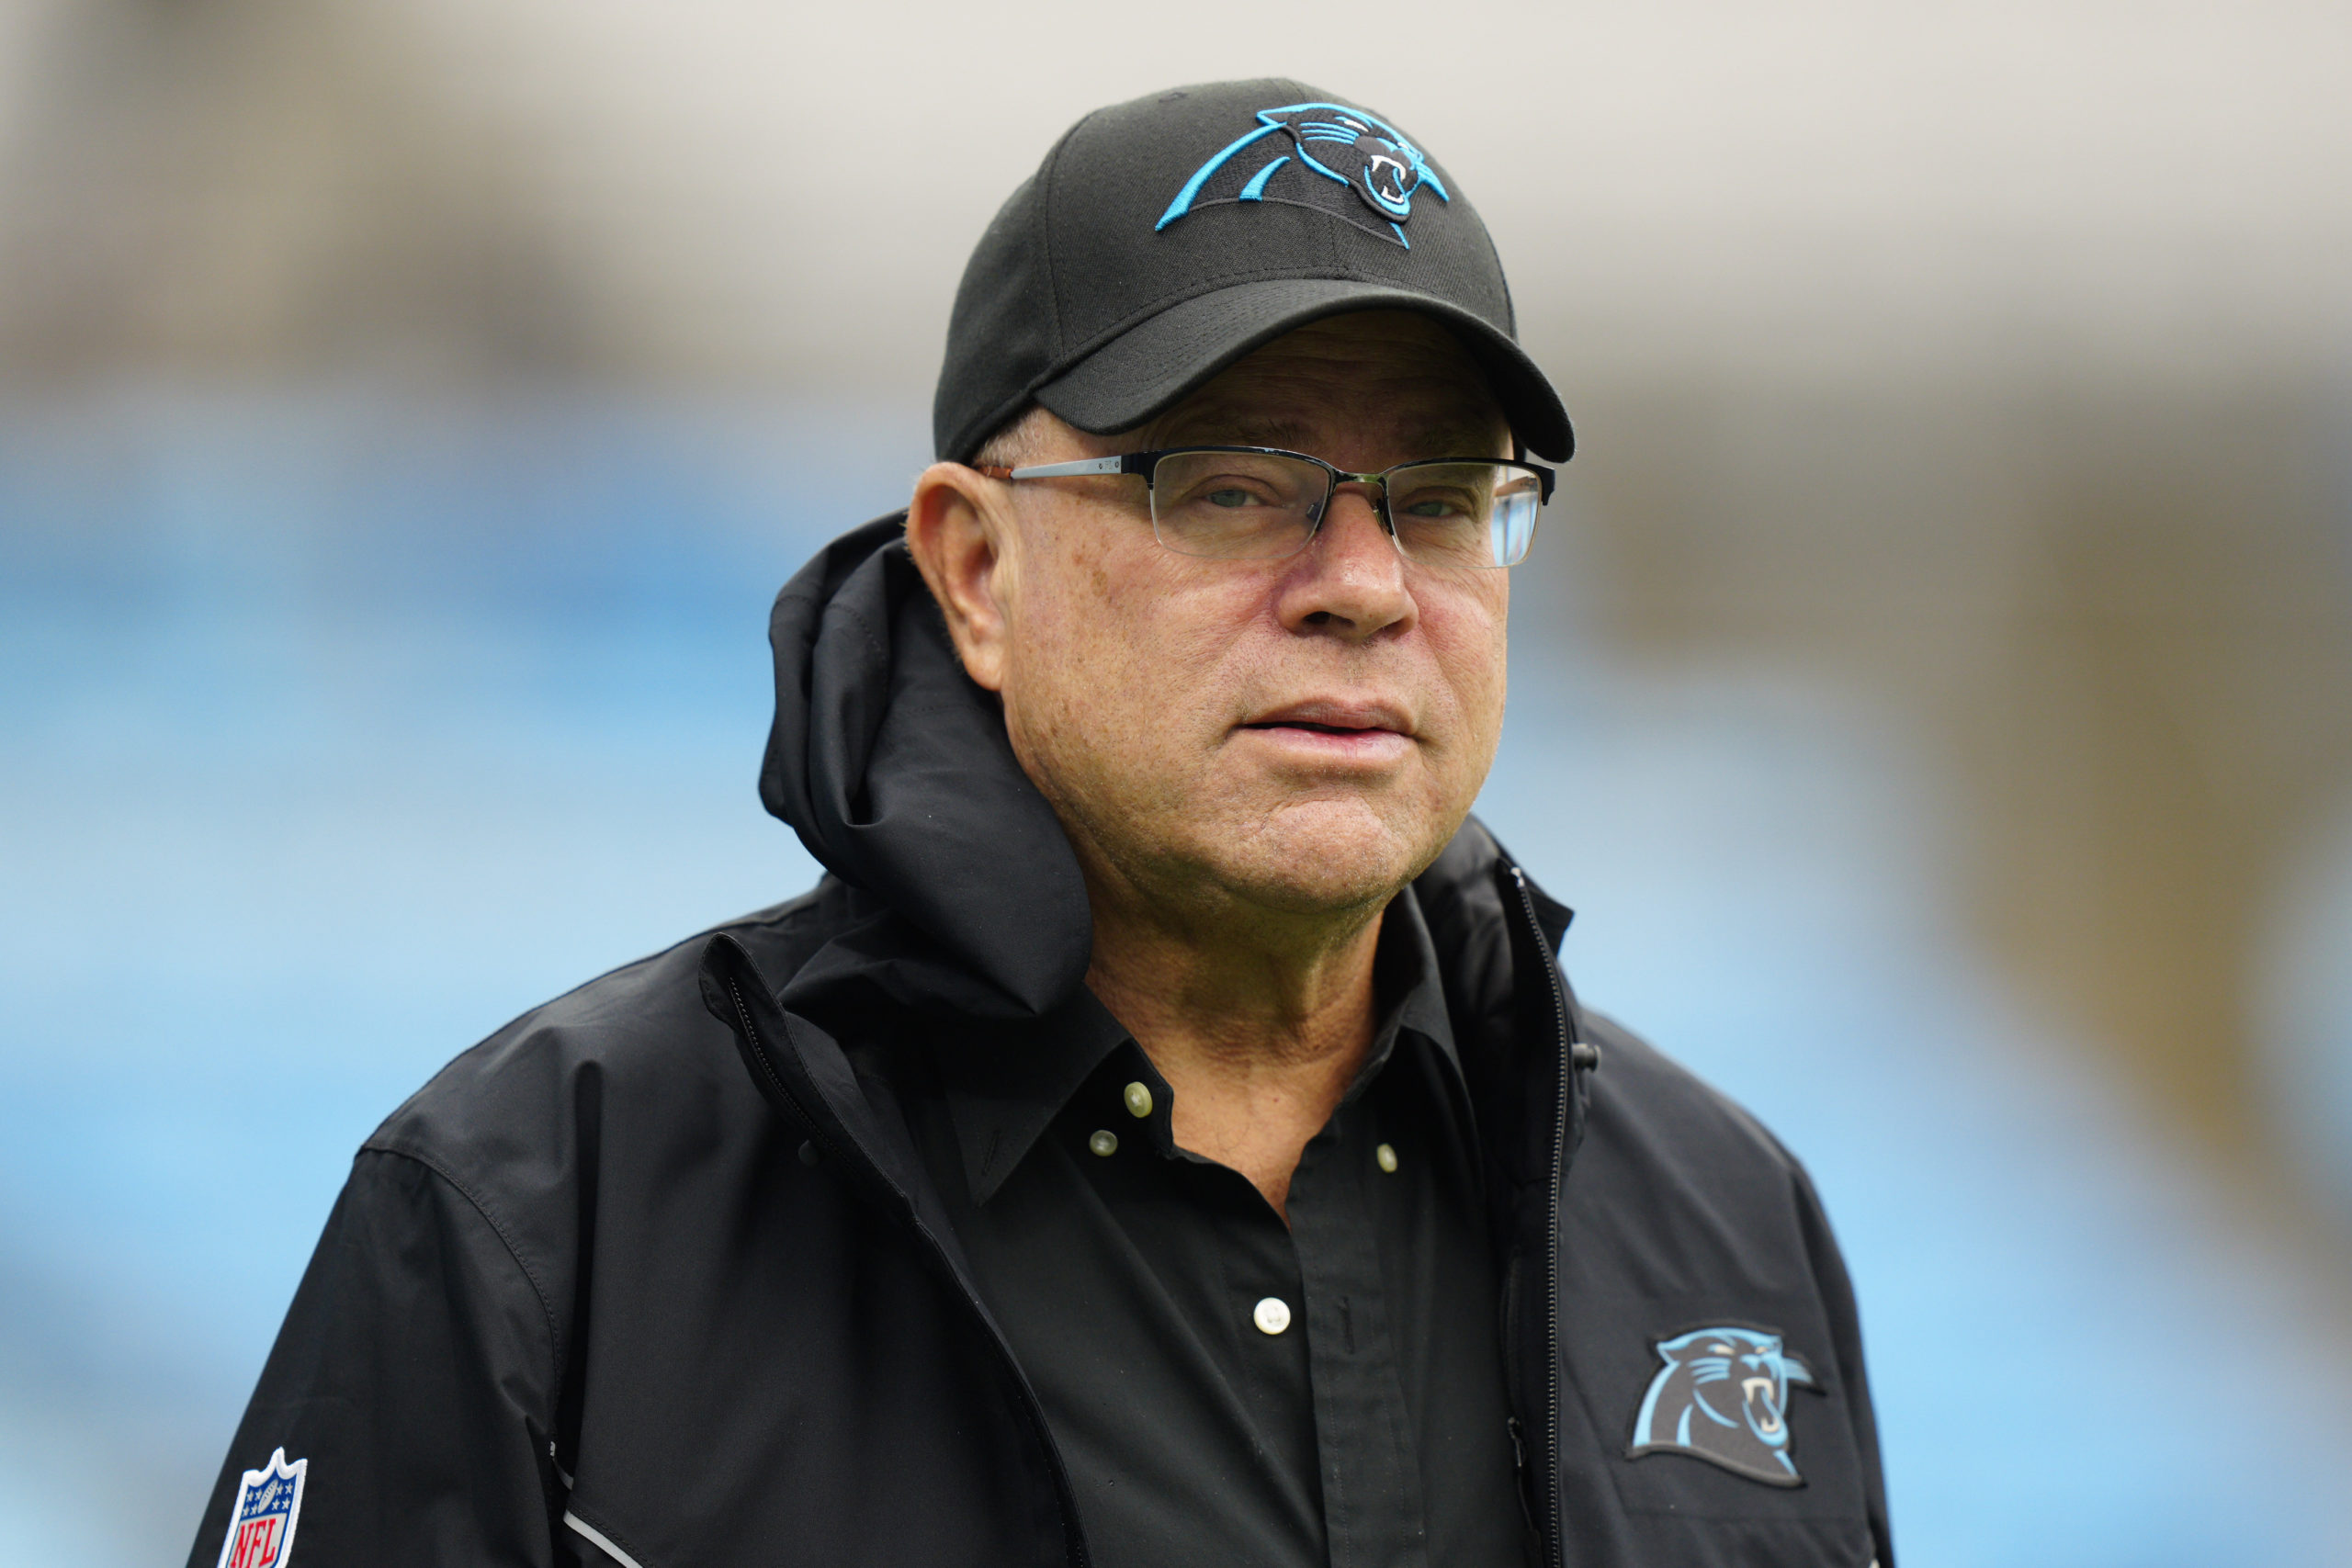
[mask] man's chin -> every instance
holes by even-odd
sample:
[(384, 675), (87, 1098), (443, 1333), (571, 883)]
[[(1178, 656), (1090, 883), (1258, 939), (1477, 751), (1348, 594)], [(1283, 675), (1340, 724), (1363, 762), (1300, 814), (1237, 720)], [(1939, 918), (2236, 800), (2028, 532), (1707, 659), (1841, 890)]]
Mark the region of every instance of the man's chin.
[(1268, 910), (1290, 915), (1339, 914), (1383, 905), (1419, 874), (1444, 839), (1426, 846), (1435, 829), (1404, 831), (1358, 801), (1319, 800), (1267, 813), (1251, 830), (1209, 847), (1219, 880), (1235, 897)]

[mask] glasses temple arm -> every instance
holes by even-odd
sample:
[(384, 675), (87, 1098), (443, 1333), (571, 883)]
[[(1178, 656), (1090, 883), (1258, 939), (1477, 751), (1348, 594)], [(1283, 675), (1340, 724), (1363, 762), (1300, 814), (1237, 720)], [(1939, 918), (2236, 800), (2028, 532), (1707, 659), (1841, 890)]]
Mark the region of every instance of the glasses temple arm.
[(976, 465), (976, 470), (989, 478), (1001, 479), (1022, 479), (1063, 477), (1078, 477), (1135, 473), (1148, 475), (1158, 453), (1138, 453), (1057, 463), (1010, 468), (994, 465)]

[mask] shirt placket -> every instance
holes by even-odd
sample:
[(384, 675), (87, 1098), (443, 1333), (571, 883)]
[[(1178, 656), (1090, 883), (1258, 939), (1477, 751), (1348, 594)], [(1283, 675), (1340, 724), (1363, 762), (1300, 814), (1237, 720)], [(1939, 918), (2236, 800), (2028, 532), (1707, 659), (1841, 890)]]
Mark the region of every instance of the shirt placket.
[(1397, 1355), (1386, 1305), (1367, 1179), (1373, 1176), (1375, 1149), (1361, 1105), (1349, 1108), (1308, 1145), (1291, 1184), (1287, 1214), (1302, 1281), (1316, 1430), (1330, 1564), (1335, 1568), (1428, 1568), (1426, 1515), (1420, 1466), (1410, 1440)]

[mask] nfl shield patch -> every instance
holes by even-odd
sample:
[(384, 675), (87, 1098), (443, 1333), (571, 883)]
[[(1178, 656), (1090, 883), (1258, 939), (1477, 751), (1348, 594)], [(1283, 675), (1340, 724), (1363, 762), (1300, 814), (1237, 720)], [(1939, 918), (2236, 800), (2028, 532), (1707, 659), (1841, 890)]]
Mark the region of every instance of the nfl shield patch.
[(264, 1469), (244, 1472), (232, 1510), (218, 1568), (279, 1568), (287, 1562), (298, 1522), (308, 1459), (288, 1461), (283, 1448), (276, 1450)]

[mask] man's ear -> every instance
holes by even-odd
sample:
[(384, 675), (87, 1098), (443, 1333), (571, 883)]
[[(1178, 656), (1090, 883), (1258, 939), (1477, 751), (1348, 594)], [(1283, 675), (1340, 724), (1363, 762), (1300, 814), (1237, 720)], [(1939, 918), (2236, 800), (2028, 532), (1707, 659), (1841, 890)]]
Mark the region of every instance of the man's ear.
[(944, 615), (961, 661), (974, 682), (989, 691), (1001, 691), (1005, 669), (1017, 547), (997, 491), (998, 483), (958, 463), (935, 463), (916, 479), (905, 531), (909, 550)]

